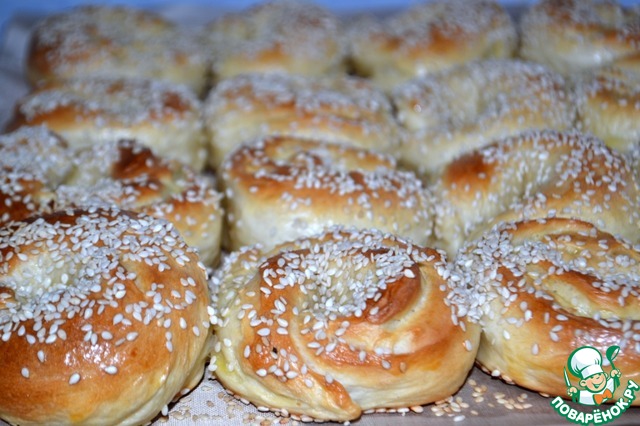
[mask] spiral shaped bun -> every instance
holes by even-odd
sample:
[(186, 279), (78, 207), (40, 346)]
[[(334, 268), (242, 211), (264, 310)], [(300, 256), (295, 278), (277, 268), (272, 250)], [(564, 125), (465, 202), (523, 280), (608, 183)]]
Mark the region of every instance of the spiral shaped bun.
[(583, 346), (592, 346), (604, 354), (609, 346), (618, 345), (621, 349), (614, 365), (622, 372), (624, 380), (640, 380), (640, 341), (636, 330), (640, 327), (640, 296), (637, 285), (640, 272), (640, 252), (630, 244), (598, 229), (592, 224), (571, 219), (552, 218), (542, 220), (503, 224), (464, 248), (457, 262), (465, 272), (471, 285), (480, 293), (476, 300), (485, 302), (477, 307), (481, 312), (483, 334), (477, 360), (487, 371), (508, 381), (545, 394), (567, 396), (567, 386), (563, 378), (563, 370), (572, 351)]
[(84, 147), (119, 139), (135, 139), (151, 148), (156, 152), (169, 158), (177, 159), (197, 170), (203, 169), (206, 160), (205, 135), (201, 118), (201, 103), (194, 94), (177, 85), (148, 80), (128, 79), (77, 79), (42, 86), (18, 101), (13, 118), (8, 127), (12, 130), (25, 125), (33, 126), (43, 124), (60, 134), (73, 146)]
[(205, 119), (210, 139), (211, 166), (218, 168), (226, 156), (244, 142), (251, 141), (265, 136), (278, 135), (302, 137), (349, 144), (383, 152), (391, 152), (398, 147), (399, 138), (391, 104), (387, 98), (364, 80), (353, 78), (313, 79), (280, 74), (254, 74), (238, 76), (220, 83), (211, 93), (205, 104)]
[(524, 15), (521, 22), (522, 40), (520, 54), (523, 58), (542, 63), (566, 75), (592, 68), (597, 68), (607, 65), (619, 65), (625, 68), (631, 67), (637, 69), (640, 62), (640, 48), (638, 43), (640, 39), (639, 14), (637, 9), (621, 7), (616, 1), (576, 0), (542, 0), (528, 10)]
[(517, 37), (515, 26), (507, 12), (496, 2), (489, 0), (452, 0), (446, 1), (423, 2), (381, 22), (366, 20), (359, 22), (350, 32), (351, 57), (358, 75), (369, 77), (380, 87), (389, 91), (394, 87), (413, 78), (426, 75), (477, 59), (502, 58), (511, 57), (516, 48)]
[(591, 133), (604, 140), (606, 144), (621, 151), (629, 151), (640, 139), (640, 74), (618, 68), (608, 68), (584, 77), (580, 79), (576, 86), (578, 113), (578, 122), (582, 131)]
[(594, 224), (604, 231), (636, 241), (640, 240), (640, 186), (637, 174), (627, 158), (605, 146), (601, 140), (575, 132), (544, 131), (527, 133), (500, 141), (461, 157), (448, 165), (433, 191), (438, 196), (435, 231), (449, 252), (454, 252), (465, 240), (499, 222), (550, 217), (577, 218)]
[(232, 248), (259, 243), (268, 247), (289, 240), (318, 233), (327, 226), (338, 224), (367, 228), (376, 228), (412, 239), (419, 244), (425, 244), (431, 232), (433, 219), (430, 194), (413, 174), (396, 170), (394, 161), (389, 157), (356, 148), (304, 139), (273, 137), (242, 147), (231, 155), (223, 167), (222, 180), (226, 193), (230, 242)]
[(69, 210), (10, 224), (0, 230), (0, 264), (2, 279), (0, 287), (0, 366), (0, 417), (15, 424), (142, 424), (151, 420), (175, 397), (194, 387), (202, 377), (205, 359), (211, 347), (207, 309), (209, 302), (206, 274), (197, 257), (168, 222), (155, 220), (149, 216), (111, 209)]
[(219, 81), (239, 74), (256, 72), (261, 73), (280, 72), (315, 77), (325, 75), (337, 75), (345, 72), (346, 47), (341, 41), (341, 30), (337, 18), (323, 8), (310, 2), (304, 2), (292, 0), (277, 0), (267, 2), (237, 13), (229, 13), (214, 21), (205, 30), (205, 38), (209, 41), (214, 57), (212, 65), (214, 78)]
[(220, 203), (221, 197), (211, 179), (198, 175), (183, 165), (158, 158), (148, 149), (132, 141), (111, 142), (84, 149), (70, 148), (59, 136), (41, 127), (24, 127), (12, 133), (0, 136), (0, 148), (4, 154), (0, 158), (0, 168), (4, 177), (0, 189), (0, 221), (5, 223), (11, 220), (21, 220), (31, 216), (77, 206), (117, 206), (122, 209), (133, 210), (168, 220), (173, 223), (189, 245), (197, 247), (203, 263), (212, 264), (219, 257), (223, 215)]
[(92, 5), (78, 7), (48, 17), (38, 24), (34, 30), (27, 55), (26, 72), (28, 80), (32, 83), (50, 82), (81, 77), (136, 77), (156, 79), (189, 86), (196, 93), (202, 93), (205, 89), (208, 64), (208, 57), (194, 37), (178, 30), (173, 24), (150, 12), (119, 6)]
[(463, 324), (449, 306), (444, 258), (434, 250), (421, 248), (399, 238), (373, 231), (353, 231), (335, 228), (318, 237), (287, 243), (265, 253), (252, 247), (232, 254), (212, 281), (214, 299), (212, 320), (216, 336), (212, 361), (217, 377), (227, 388), (257, 405), (316, 419), (345, 421), (355, 419), (365, 410), (383, 407), (404, 407), (428, 403), (451, 395), (461, 386), (473, 364), (479, 333), (477, 326)]
[(496, 139), (516, 134), (526, 130), (545, 128), (563, 130), (571, 128), (575, 117), (575, 109), (570, 91), (562, 76), (539, 65), (513, 60), (486, 60), (459, 66), (447, 71), (413, 80), (400, 86), (394, 91), (393, 99), (398, 111), (398, 119), (408, 131), (400, 152), (401, 162), (420, 173), (433, 176), (445, 165), (458, 156), (491, 142)]

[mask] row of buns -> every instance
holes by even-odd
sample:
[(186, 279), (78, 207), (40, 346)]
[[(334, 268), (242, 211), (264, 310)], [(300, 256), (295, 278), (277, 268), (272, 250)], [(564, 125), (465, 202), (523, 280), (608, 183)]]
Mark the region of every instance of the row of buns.
[(243, 11), (224, 15), (203, 28), (187, 31), (160, 17), (147, 12), (115, 8), (87, 7), (51, 16), (42, 22), (35, 31), (28, 57), (27, 74), (31, 82), (57, 80), (80, 76), (142, 76), (183, 83), (200, 93), (206, 88), (207, 73), (212, 72), (216, 81), (249, 72), (288, 72), (307, 76), (338, 75), (351, 68), (361, 75), (372, 78), (380, 87), (390, 89), (401, 82), (474, 60), (511, 57), (518, 53), (522, 58), (542, 63), (564, 74), (615, 64), (620, 67), (634, 69), (637, 60), (635, 23), (638, 15), (634, 9), (624, 8), (613, 2), (554, 0), (540, 2), (526, 10), (518, 24), (500, 4), (490, 0), (467, 2), (425, 2), (382, 19), (366, 17), (343, 21), (329, 11), (313, 3), (286, 1), (264, 3)]
[[(382, 21), (358, 20), (344, 34), (338, 18), (312, 4), (286, 1), (269, 3), (219, 19), (204, 30), (209, 42), (142, 11), (87, 6), (45, 19), (34, 31), (26, 75), (37, 86), (18, 103), (6, 134), (1, 136), (0, 319), (0, 417), (15, 424), (143, 424), (196, 386), (205, 368), (231, 392), (261, 408), (306, 421), (352, 421), (365, 413), (427, 404), (455, 394), (476, 362), (493, 376), (545, 394), (567, 396), (561, 369), (575, 347), (619, 345), (618, 367), (628, 379), (640, 380), (639, 270), (640, 178), (637, 120), (637, 78), (631, 65), (638, 47), (626, 38), (634, 14), (615, 5), (546, 0), (526, 11), (519, 28), (500, 6), (490, 1), (426, 3)], [(576, 41), (572, 55), (548, 52), (555, 45), (540, 35)], [(594, 25), (593, 38), (572, 37), (586, 22)], [(599, 59), (585, 64), (579, 48)], [(510, 58), (516, 52), (541, 64)], [(566, 30), (541, 31), (543, 23)], [(363, 76), (342, 76), (349, 67)], [(600, 36), (603, 21), (612, 32)], [(579, 65), (559, 62), (579, 57)], [(595, 45), (613, 54), (597, 54)], [(211, 71), (215, 83), (207, 94)]]

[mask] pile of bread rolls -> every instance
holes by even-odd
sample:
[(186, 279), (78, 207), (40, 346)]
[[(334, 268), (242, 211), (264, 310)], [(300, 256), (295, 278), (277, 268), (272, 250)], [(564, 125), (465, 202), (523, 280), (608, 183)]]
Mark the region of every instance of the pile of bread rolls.
[(570, 353), (579, 346), (621, 347), (615, 364), (629, 378), (640, 381), (640, 241), (640, 14), (609, 1), (543, 0), (514, 17), (493, 0), (425, 2), (387, 17), (340, 17), (314, 3), (276, 0), (215, 19), (201, 28), (183, 28), (150, 12), (122, 7), (82, 6), (47, 17), (33, 29), (25, 73), (34, 90), (18, 101), (0, 142), (0, 418), (14, 424), (146, 424), (167, 411), (169, 405), (196, 387), (206, 371), (237, 397), (294, 419), (348, 422), (372, 411), (424, 405), (449, 397), (462, 386), (475, 362), (493, 376), (548, 395), (568, 396), (562, 372)]

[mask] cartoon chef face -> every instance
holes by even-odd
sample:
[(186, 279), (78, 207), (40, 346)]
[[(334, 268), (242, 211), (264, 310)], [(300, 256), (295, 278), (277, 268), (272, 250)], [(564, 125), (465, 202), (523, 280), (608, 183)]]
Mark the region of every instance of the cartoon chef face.
[(606, 388), (607, 384), (607, 380), (608, 378), (607, 374), (603, 372), (604, 373), (596, 373), (584, 379), (579, 382), (580, 386), (581, 386), (594, 393), (598, 393), (602, 391)]

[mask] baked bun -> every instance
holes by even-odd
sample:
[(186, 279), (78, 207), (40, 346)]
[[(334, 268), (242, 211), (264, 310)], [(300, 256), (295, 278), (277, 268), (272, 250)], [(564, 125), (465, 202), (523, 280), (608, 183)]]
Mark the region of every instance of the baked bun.
[(197, 257), (168, 222), (116, 209), (91, 209), (87, 210), (67, 210), (10, 224), (0, 229), (0, 262), (3, 282), (0, 286), (0, 326), (3, 330), (0, 351), (0, 418), (14, 424), (143, 424), (150, 421), (174, 398), (195, 387), (202, 377), (206, 357), (211, 349), (207, 309), (209, 302), (206, 274)]
[(384, 152), (391, 152), (397, 148), (399, 141), (397, 126), (389, 100), (365, 80), (347, 77), (327, 79), (316, 79), (280, 74), (253, 74), (238, 76), (220, 83), (210, 94), (205, 105), (205, 121), (210, 140), (210, 164), (217, 169), (225, 156), (244, 142), (271, 135), (295, 136), (349, 144)]
[(361, 231), (333, 228), (322, 235), (285, 244), (266, 252), (254, 247), (232, 253), (212, 279), (213, 309), (212, 321), (216, 340), (210, 366), (221, 383), (237, 395), (257, 405), (306, 419), (346, 421), (358, 418), (365, 410), (414, 406), (446, 398), (456, 392), (464, 381), (473, 364), (480, 330), (457, 316), (462, 305), (451, 305), (445, 273), (446, 263), (440, 253), (376, 231)]
[(494, 223), (549, 217), (575, 218), (595, 224), (604, 231), (636, 241), (640, 240), (640, 182), (632, 164), (627, 158), (605, 146), (601, 140), (576, 132), (536, 131), (505, 139), (460, 157), (447, 166), (432, 191), (436, 199), (436, 236), (449, 253), (454, 253), (465, 240), (473, 239), (475, 234), (487, 229)]
[(397, 85), (410, 79), (453, 67), (476, 59), (503, 58), (511, 57), (516, 49), (517, 37), (515, 26), (509, 15), (497, 2), (489, 0), (441, 0), (432, 2), (423, 2), (383, 21), (361, 20), (350, 31), (350, 54), (357, 74), (370, 78), (380, 87), (388, 91)]
[(620, 68), (607, 68), (582, 77), (576, 85), (576, 98), (578, 110), (578, 124), (582, 131), (589, 132), (604, 140), (607, 145), (621, 151), (629, 151), (633, 145), (640, 141), (640, 75)]
[(396, 170), (393, 158), (357, 148), (317, 141), (273, 136), (242, 147), (233, 153), (223, 165), (222, 180), (226, 193), (230, 245), (232, 249), (259, 243), (269, 248), (278, 243), (318, 233), (326, 227), (336, 224), (348, 225), (364, 228), (376, 228), (412, 239), (418, 244), (425, 244), (431, 233), (433, 222), (431, 196), (413, 173)]
[(178, 85), (149, 80), (131, 79), (78, 79), (44, 85), (17, 102), (13, 118), (7, 128), (12, 130), (24, 125), (37, 125), (44, 124), (61, 135), (73, 146), (83, 147), (120, 139), (135, 139), (151, 148), (159, 154), (182, 161), (197, 170), (204, 168), (206, 157), (206, 139), (201, 118), (201, 103), (193, 93)]
[(61, 210), (73, 206), (115, 205), (122, 209), (133, 210), (171, 221), (190, 246), (196, 247), (203, 263), (212, 265), (219, 256), (223, 213), (220, 204), (221, 196), (216, 190), (212, 179), (195, 173), (178, 162), (165, 160), (156, 156), (148, 149), (132, 141), (107, 142), (93, 147), (81, 149), (69, 148), (61, 138), (43, 127), (23, 127), (17, 131), (0, 137), (0, 149), (3, 153), (0, 159), (3, 181), (0, 187), (0, 207), (1, 221), (21, 220), (33, 215)]
[(337, 18), (327, 10), (310, 2), (290, 0), (276, 0), (257, 5), (241, 12), (225, 14), (206, 27), (205, 34), (213, 53), (213, 77), (219, 81), (239, 74), (256, 72), (261, 73), (281, 72), (315, 77), (326, 75), (336, 75), (345, 73), (346, 46), (341, 42), (341, 29)]
[[(486, 371), (511, 383), (546, 394), (568, 397), (563, 371), (573, 350), (586, 346), (597, 349), (603, 357), (610, 346), (619, 346), (620, 351), (615, 359), (615, 366), (622, 374), (622, 382), (640, 380), (640, 345), (638, 337), (640, 302), (637, 291), (637, 278), (640, 273), (640, 251), (631, 244), (598, 229), (592, 224), (572, 219), (551, 218), (512, 224), (504, 223), (464, 248), (457, 262), (473, 287), (481, 296), (474, 298), (485, 302), (476, 307), (481, 311), (482, 337), (477, 359)], [(582, 377), (570, 376), (575, 388)], [(612, 367), (604, 367), (608, 376)]]
[(634, 67), (638, 68), (640, 49), (638, 42), (640, 40), (639, 11), (634, 8), (623, 8), (614, 0), (607, 1), (587, 0), (542, 0), (525, 12), (521, 21), (521, 43), (520, 54), (523, 58), (542, 63), (561, 73), (568, 75), (584, 70), (619, 63), (624, 67), (629, 67), (631, 62), (637, 63)]
[(82, 77), (135, 77), (157, 79), (188, 86), (196, 93), (203, 93), (207, 83), (208, 56), (195, 37), (179, 30), (176, 26), (154, 13), (120, 6), (93, 5), (77, 7), (61, 13), (49, 16), (37, 25), (33, 32), (27, 55), (26, 76), (32, 84)]
[(572, 129), (575, 116), (575, 109), (569, 87), (562, 76), (536, 64), (512, 60), (488, 60), (461, 65), (450, 70), (413, 80), (398, 87), (393, 94), (398, 120), (408, 130), (400, 152), (401, 163), (425, 175), (434, 175), (445, 165), (458, 156), (489, 143), (496, 139), (516, 134), (526, 130), (547, 128), (561, 130)]

